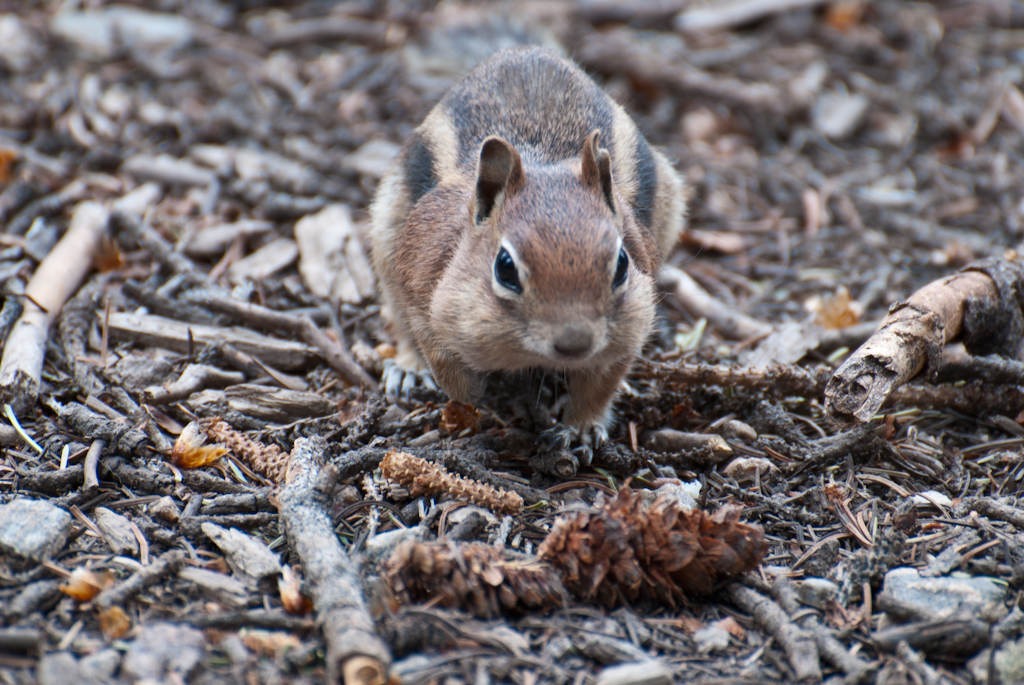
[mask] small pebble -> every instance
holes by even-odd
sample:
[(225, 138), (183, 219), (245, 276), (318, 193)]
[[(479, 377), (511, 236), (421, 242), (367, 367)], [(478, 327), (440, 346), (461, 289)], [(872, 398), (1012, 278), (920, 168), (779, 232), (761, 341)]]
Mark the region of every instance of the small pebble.
[(798, 591), (799, 597), (802, 602), (818, 609), (824, 610), (829, 602), (837, 597), (839, 589), (835, 583), (821, 578), (806, 578), (799, 586)]
[(36, 561), (40, 561), (51, 556), (64, 547), (72, 524), (72, 517), (68, 512), (47, 502), (20, 498), (4, 505), (0, 505), (0, 551)]
[(730, 635), (727, 631), (718, 625), (712, 624), (698, 630), (694, 632), (693, 637), (696, 644), (697, 651), (702, 654), (706, 654), (717, 651), (723, 651), (728, 648)]
[(180, 508), (172, 497), (168, 496), (164, 496), (149, 505), (149, 512), (166, 522), (175, 523), (179, 520), (181, 513)]

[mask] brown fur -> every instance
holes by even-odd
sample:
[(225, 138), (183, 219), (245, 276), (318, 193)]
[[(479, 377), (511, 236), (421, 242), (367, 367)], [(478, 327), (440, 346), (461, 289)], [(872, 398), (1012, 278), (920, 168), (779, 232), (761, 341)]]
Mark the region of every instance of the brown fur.
[[(564, 421), (575, 428), (605, 427), (614, 395), (649, 333), (654, 318), (655, 278), (660, 262), (676, 242), (684, 221), (685, 195), (682, 181), (662, 154), (649, 148), (626, 113), (571, 62), (538, 47), (503, 50), (478, 66), (433, 109), (383, 180), (371, 209), (374, 265), (383, 286), (386, 313), (394, 324), (400, 345), (400, 364), (417, 368), (425, 361), (442, 387), (456, 400), (473, 400), (483, 391), (483, 373), (539, 367), (565, 370), (570, 386), (570, 404)], [(494, 275), (496, 254), (505, 246), (513, 254), (520, 293), (500, 283)], [(620, 241), (630, 258), (626, 284), (613, 287)]]

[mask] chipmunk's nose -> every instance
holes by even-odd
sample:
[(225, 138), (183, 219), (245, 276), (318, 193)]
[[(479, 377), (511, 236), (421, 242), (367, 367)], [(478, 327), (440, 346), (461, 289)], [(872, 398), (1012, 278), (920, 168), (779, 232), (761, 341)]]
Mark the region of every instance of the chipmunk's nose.
[(570, 324), (561, 328), (556, 334), (553, 345), (556, 352), (563, 357), (575, 359), (585, 357), (593, 348), (594, 336), (590, 326), (582, 324)]

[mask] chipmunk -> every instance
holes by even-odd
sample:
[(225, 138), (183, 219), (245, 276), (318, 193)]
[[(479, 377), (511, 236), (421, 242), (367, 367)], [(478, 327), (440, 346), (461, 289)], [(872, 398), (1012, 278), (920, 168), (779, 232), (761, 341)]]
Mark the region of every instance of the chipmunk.
[(430, 385), (430, 375), (452, 399), (472, 403), (483, 394), (487, 372), (541, 368), (564, 371), (570, 391), (560, 439), (580, 442), (580, 461), (589, 463), (591, 450), (607, 439), (614, 396), (651, 331), (655, 313), (655, 276), (661, 262), (677, 241), (684, 224), (686, 191), (683, 181), (664, 155), (650, 147), (628, 114), (576, 65), (546, 48), (524, 47), (501, 50), (471, 70), (428, 114), (380, 182), (370, 209), (372, 261), (382, 287), (384, 311), (397, 335), (398, 356), (383, 380), (388, 394), (410, 387), (417, 376)]

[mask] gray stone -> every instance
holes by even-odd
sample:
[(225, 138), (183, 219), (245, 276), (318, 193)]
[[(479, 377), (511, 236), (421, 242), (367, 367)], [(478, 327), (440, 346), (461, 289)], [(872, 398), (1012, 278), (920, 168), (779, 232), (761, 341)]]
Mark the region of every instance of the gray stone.
[(680, 483), (666, 482), (655, 490), (639, 489), (645, 507), (650, 507), (659, 497), (664, 496), (674, 501), (681, 510), (688, 511), (698, 508), (696, 498), (700, 496), (700, 485), (699, 481), (685, 482)]
[(44, 53), (39, 37), (32, 31), (14, 14), (0, 14), (0, 62), (9, 69), (16, 72), (25, 71), (31, 67), (33, 62)]
[(839, 588), (835, 583), (821, 578), (816, 578), (810, 577), (801, 582), (798, 588), (799, 597), (802, 602), (810, 606), (823, 610), (827, 607), (828, 603), (833, 600), (838, 596)]
[(175, 523), (179, 520), (181, 513), (180, 508), (172, 497), (168, 496), (164, 496), (149, 505), (148, 509), (149, 513), (169, 523)]
[(915, 568), (901, 567), (889, 571), (885, 577), (879, 604), (885, 611), (899, 620), (942, 620), (958, 614), (976, 617), (987, 617), (997, 621), (1005, 611), (1006, 586), (983, 576), (924, 578)]
[(167, 675), (171, 673), (177, 674), (176, 680), (188, 680), (188, 676), (199, 664), (205, 649), (204, 635), (201, 631), (185, 625), (161, 622), (140, 625), (136, 636), (124, 656), (120, 677), (133, 681), (171, 682)]
[(98, 507), (94, 513), (94, 518), (97, 525), (103, 533), (113, 554), (135, 556), (139, 555), (139, 546), (130, 521), (122, 515), (103, 507)]
[(37, 667), (37, 676), (39, 685), (65, 685), (70, 682), (83, 685), (97, 685), (104, 681), (90, 677), (83, 672), (74, 655), (64, 651), (47, 654), (41, 658)]
[(181, 45), (191, 40), (193, 32), (192, 24), (183, 17), (174, 14), (150, 12), (127, 6), (110, 5), (98, 11), (83, 12), (73, 11), (58, 12), (50, 21), (50, 30), (56, 35), (68, 40), (79, 48), (98, 57), (110, 57), (120, 45), (161, 47)]
[(20, 498), (0, 507), (0, 551), (35, 561), (40, 561), (51, 556), (65, 546), (72, 523), (72, 517), (68, 512), (47, 502)]
[(727, 649), (729, 645), (730, 634), (725, 629), (718, 625), (713, 624), (704, 627), (698, 630), (693, 633), (693, 638), (696, 644), (696, 648), (699, 653), (704, 654), (717, 651), (723, 651)]
[(99, 682), (113, 682), (115, 673), (121, 662), (121, 654), (117, 649), (107, 648), (81, 658), (79, 662), (79, 668), (83, 677), (94, 679)]
[[(994, 664), (995, 678), (993, 685), (1018, 685), (1024, 682), (1024, 638), (1009, 642), (997, 649), (993, 660)], [(966, 665), (979, 683), (988, 683), (988, 675), (990, 650), (986, 649), (980, 653)]]

